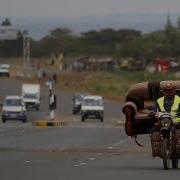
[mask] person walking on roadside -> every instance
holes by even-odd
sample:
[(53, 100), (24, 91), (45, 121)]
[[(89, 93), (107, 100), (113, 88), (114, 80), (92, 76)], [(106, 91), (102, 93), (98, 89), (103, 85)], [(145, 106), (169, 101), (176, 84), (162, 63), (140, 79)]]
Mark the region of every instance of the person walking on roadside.
[(55, 115), (56, 103), (56, 95), (51, 91), (53, 90), (50, 90), (49, 99), (49, 104), (50, 116), (50, 120), (54, 120), (55, 119)]

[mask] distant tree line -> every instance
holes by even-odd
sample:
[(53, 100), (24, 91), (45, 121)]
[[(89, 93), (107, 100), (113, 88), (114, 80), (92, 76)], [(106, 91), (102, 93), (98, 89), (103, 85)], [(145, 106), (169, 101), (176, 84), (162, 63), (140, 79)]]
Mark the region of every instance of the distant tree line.
[[(132, 29), (121, 29), (117, 30), (111, 29), (104, 29), (100, 31), (96, 31), (92, 30), (81, 34), (80, 36), (74, 36), (70, 29), (64, 28), (57, 28), (53, 30), (46, 36), (39, 40), (31, 39), (31, 57), (49, 57), (53, 54), (58, 54), (62, 53), (67, 56), (110, 56), (118, 58), (132, 57), (136, 59), (144, 59), (149, 61), (156, 57), (180, 57), (180, 18), (178, 18), (175, 27), (172, 23), (169, 15), (168, 14), (166, 23), (164, 29), (155, 31), (150, 33), (144, 34), (140, 31)], [(23, 39), (22, 32), (19, 32), (17, 41), (0, 41), (0, 56), (22, 56), (22, 51)], [(7, 19), (1, 24), (4, 25), (11, 24)]]

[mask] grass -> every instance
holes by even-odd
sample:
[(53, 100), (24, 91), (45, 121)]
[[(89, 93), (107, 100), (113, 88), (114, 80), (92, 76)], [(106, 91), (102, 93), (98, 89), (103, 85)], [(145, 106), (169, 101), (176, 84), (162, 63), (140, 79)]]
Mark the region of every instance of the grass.
[[(61, 72), (57, 78), (57, 83), (56, 88), (61, 90), (64, 91), (73, 92), (71, 93), (79, 92), (86, 93), (97, 94), (101, 95), (106, 98), (118, 101), (123, 101), (130, 87), (134, 84), (139, 82), (150, 81), (175, 80), (174, 73), (160, 74), (162, 73), (149, 73), (142, 71), (131, 72), (129, 71), (117, 70), (114, 72), (68, 72), (70, 71), (65, 72)], [(17, 72), (23, 72), (23, 63), (22, 59), (11, 59), (3, 60), (5, 59), (0, 59), (1, 64), (2, 63), (8, 63), (12, 64), (12, 73), (13, 77), (17, 76)], [(38, 82), (37, 78), (34, 76), (31, 78), (22, 78), (18, 77), (22, 82), (30, 82), (28, 83)], [(46, 84), (45, 83), (48, 79), (48, 77), (42, 81), (42, 84)], [(46, 66), (43, 66), (49, 69), (50, 71), (50, 68)], [(25, 71), (26, 73), (27, 75), (27, 71)]]
[(93, 94), (99, 94), (106, 98), (119, 101), (125, 100), (124, 99), (129, 88), (134, 84), (139, 82), (150, 81), (154, 81), (171, 80), (175, 79), (173, 73), (168, 74), (164, 74), (156, 73), (152, 74), (143, 72), (142, 71), (138, 72), (117, 71), (112, 73), (106, 72), (91, 72), (67, 73), (63, 73), (59, 76), (57, 86), (58, 88), (66, 91), (75, 92), (87, 92)]

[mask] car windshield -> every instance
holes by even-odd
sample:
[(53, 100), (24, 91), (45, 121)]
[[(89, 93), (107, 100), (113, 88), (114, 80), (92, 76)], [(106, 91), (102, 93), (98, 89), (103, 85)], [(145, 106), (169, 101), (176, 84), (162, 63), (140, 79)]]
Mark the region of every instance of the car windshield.
[(10, 68), (4, 67), (0, 67), (0, 69), (8, 70)]
[(7, 106), (21, 106), (22, 104), (22, 103), (21, 99), (6, 99), (4, 105)]
[(75, 97), (75, 101), (81, 102), (83, 100), (83, 96), (79, 96), (81, 95)]
[(0, 65), (0, 69), (9, 69), (9, 65), (3, 64), (5, 65)]
[(77, 102), (82, 102), (83, 101), (83, 97), (85, 96), (82, 95), (75, 95), (73, 98), (74, 101)]
[(26, 94), (25, 93), (24, 98), (31, 99), (37, 99), (37, 95), (35, 94)]
[(85, 104), (83, 105), (92, 106), (97, 106), (102, 105), (102, 100), (98, 99), (99, 100), (93, 99), (85, 99), (83, 103)]

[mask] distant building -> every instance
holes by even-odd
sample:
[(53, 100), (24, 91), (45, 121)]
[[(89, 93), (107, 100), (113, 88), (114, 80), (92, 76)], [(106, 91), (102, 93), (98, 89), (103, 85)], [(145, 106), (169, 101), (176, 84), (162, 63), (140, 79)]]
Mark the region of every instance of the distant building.
[(80, 58), (75, 61), (74, 60), (73, 66), (73, 70), (78, 71), (113, 71), (115, 67), (115, 61), (111, 58), (107, 57), (103, 58), (97, 58), (83, 57), (85, 58)]
[(154, 62), (155, 63), (156, 71), (156, 72), (160, 72), (165, 73), (169, 72), (170, 68), (170, 62), (168, 60), (162, 59), (157, 58)]

